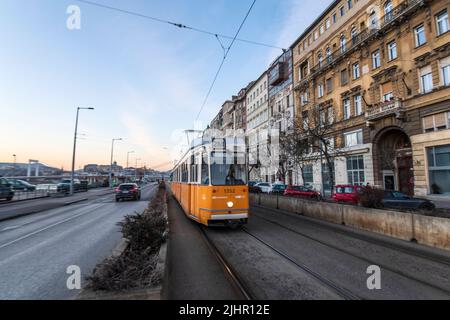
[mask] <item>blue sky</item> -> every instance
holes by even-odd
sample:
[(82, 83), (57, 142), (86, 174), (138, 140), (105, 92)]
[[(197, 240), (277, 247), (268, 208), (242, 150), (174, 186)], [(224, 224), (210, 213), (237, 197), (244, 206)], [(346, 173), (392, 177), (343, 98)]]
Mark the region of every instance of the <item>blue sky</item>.
[[(132, 165), (138, 157), (141, 165), (154, 166), (169, 162), (174, 156), (171, 151), (173, 132), (193, 127), (196, 116), (223, 55), (223, 51), (216, 38), (81, 3), (74, 0), (0, 0), (0, 113), (2, 132), (0, 139), (0, 161), (12, 161), (12, 154), (17, 154), (17, 161), (25, 162), (29, 159), (38, 159), (45, 163), (66, 169), (70, 167), (76, 106), (95, 107), (96, 111), (83, 111), (80, 116), (79, 137), (77, 152), (77, 168), (88, 163), (109, 163), (111, 138), (122, 137), (123, 141), (116, 144), (115, 160), (125, 165), (127, 151), (136, 151), (131, 158)], [(233, 36), (253, 0), (93, 0), (96, 2)], [(240, 34), (241, 38), (287, 47), (329, 4), (331, 0), (258, 0)], [(222, 102), (259, 75), (281, 51), (236, 41), (200, 119), (205, 126), (217, 112)], [(66, 29), (67, 7), (74, 4), (81, 8), (81, 30)]]

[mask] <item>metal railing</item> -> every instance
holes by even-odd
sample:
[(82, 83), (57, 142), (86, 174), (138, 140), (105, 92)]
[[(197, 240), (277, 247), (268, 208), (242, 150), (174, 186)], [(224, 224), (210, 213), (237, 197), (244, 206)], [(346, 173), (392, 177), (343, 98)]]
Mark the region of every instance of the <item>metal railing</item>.
[(325, 55), (324, 60), (318, 63), (311, 68), (311, 77), (314, 77), (315, 75), (334, 63), (338, 62), (343, 57), (350, 53), (361, 44), (390, 25), (401, 17), (411, 12), (411, 11), (419, 6), (423, 5), (425, 0), (407, 0), (382, 17), (381, 22), (376, 28), (365, 28), (358, 33), (352, 36), (349, 42), (345, 43), (345, 45), (341, 45), (329, 55)]
[(403, 102), (399, 99), (394, 99), (394, 100), (383, 102), (378, 104), (367, 110), (366, 115), (366, 119), (371, 120), (376, 119), (384, 117), (388, 115), (395, 114), (403, 110)]

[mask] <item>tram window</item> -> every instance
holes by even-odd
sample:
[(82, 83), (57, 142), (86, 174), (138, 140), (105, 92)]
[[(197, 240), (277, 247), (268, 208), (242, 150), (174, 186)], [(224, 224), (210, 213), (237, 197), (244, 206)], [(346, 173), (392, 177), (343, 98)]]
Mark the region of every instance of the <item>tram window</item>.
[(201, 170), (201, 184), (204, 185), (209, 185), (209, 181), (208, 158), (206, 153), (203, 153), (202, 157)]
[(211, 160), (211, 168), (212, 184), (217, 186), (226, 185), (246, 185), (246, 164), (239, 164), (239, 159), (237, 154), (213, 153)]

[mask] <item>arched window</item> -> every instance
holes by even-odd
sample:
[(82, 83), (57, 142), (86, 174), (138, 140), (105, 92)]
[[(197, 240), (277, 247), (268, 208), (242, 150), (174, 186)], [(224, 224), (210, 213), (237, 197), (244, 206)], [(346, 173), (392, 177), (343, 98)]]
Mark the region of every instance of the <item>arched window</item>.
[(327, 63), (331, 63), (332, 59), (332, 57), (331, 48), (329, 47), (327, 47), (326, 51), (326, 55)]
[(347, 48), (346, 47), (346, 39), (344, 35), (342, 35), (340, 39), (340, 43), (341, 53), (344, 53), (345, 52)]
[(323, 59), (322, 54), (320, 51), (318, 54), (318, 64), (320, 68), (322, 65)]
[(351, 30), (351, 36), (352, 42), (354, 45), (357, 41), (357, 35), (358, 35), (356, 27), (353, 27)]
[(389, 0), (385, 3), (384, 8), (384, 20), (385, 22), (389, 22), (392, 19), (393, 15), (393, 7), (392, 2), (393, 1)]

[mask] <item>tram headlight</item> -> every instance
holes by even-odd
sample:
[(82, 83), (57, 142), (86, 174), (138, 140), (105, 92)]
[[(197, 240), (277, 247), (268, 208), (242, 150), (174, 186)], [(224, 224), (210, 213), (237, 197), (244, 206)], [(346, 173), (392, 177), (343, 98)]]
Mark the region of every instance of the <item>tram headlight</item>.
[(231, 208), (235, 205), (234, 204), (232, 201), (228, 201), (230, 202), (227, 202), (227, 206), (230, 208)]

